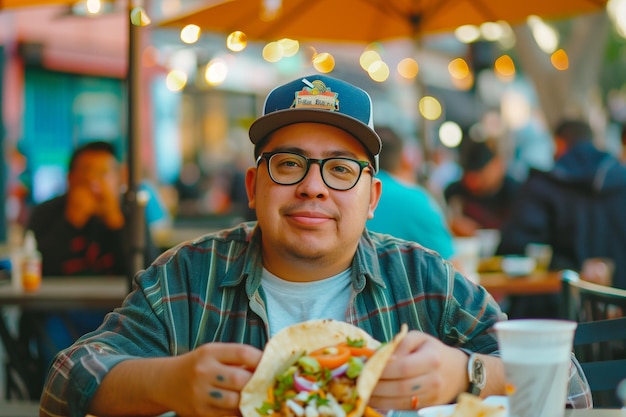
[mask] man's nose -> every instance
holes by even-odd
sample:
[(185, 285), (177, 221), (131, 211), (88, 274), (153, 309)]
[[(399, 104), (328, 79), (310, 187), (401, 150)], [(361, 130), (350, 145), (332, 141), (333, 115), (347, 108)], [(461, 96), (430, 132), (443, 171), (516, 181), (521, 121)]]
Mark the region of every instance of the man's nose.
[(328, 194), (328, 188), (324, 182), (322, 175), (321, 165), (318, 163), (312, 163), (306, 175), (298, 185), (297, 190), (300, 195), (305, 196), (323, 197), (323, 196)]

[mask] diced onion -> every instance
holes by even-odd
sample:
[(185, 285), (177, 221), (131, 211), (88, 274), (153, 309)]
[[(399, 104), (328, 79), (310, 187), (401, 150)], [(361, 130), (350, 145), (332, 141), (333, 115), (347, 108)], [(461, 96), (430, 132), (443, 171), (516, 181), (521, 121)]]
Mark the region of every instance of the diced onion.
[(348, 363), (345, 363), (336, 368), (331, 371), (331, 377), (334, 378), (339, 377), (345, 374), (348, 368)]
[(296, 371), (293, 376), (294, 382), (294, 386), (298, 392), (305, 391), (309, 392), (319, 389), (319, 386), (314, 382), (307, 379), (302, 376)]
[(290, 399), (286, 401), (286, 403), (287, 407), (291, 409), (294, 413), (296, 416), (301, 417), (304, 415), (304, 408), (291, 399)]

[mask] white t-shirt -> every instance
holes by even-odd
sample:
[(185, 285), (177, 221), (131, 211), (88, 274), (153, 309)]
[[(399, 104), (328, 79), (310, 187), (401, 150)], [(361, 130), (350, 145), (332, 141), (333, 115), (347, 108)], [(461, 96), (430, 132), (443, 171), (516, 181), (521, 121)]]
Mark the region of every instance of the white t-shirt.
[(285, 327), (308, 320), (317, 319), (332, 319), (345, 321), (346, 312), (351, 294), (350, 268), (337, 275), (316, 282), (292, 282), (284, 280), (272, 274), (264, 268), (262, 276), (262, 286), (266, 296), (270, 333), (271, 337)]

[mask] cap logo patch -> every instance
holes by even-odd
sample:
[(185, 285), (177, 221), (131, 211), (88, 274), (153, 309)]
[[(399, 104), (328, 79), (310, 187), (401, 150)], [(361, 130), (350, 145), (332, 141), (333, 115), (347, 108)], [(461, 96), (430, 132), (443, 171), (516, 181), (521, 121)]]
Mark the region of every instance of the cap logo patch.
[(303, 78), (303, 82), (308, 85), (301, 90), (296, 92), (294, 101), (291, 107), (294, 108), (305, 108), (320, 109), (332, 111), (339, 111), (339, 106), (338, 93), (335, 93), (320, 80), (315, 80), (311, 82)]

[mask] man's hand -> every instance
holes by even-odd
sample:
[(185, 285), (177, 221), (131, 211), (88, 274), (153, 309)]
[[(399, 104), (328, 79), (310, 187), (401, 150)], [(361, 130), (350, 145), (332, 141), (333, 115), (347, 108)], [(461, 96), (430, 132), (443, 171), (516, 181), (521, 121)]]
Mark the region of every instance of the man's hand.
[(96, 182), (92, 181), (73, 185), (69, 188), (65, 214), (68, 221), (75, 227), (82, 228), (92, 216), (99, 217), (110, 229), (115, 230), (119, 229), (124, 226), (125, 220), (120, 205), (119, 196), (114, 189), (112, 191), (105, 181), (100, 181)]
[(173, 410), (180, 417), (239, 416), (240, 392), (251, 377), (261, 358), (262, 351), (249, 345), (230, 343), (207, 343), (188, 353), (173, 357), (141, 359), (124, 361), (115, 366), (106, 376), (99, 387), (90, 405), (89, 413), (95, 415), (124, 416), (154, 416)]
[(220, 343), (211, 343), (201, 346), (188, 354), (180, 357), (179, 367), (175, 379), (171, 385), (172, 391), (168, 394), (175, 402), (175, 410), (178, 416), (231, 416), (240, 415), (239, 410), (240, 392), (251, 377), (253, 372), (261, 358), (262, 351), (247, 345)]
[(65, 216), (69, 223), (70, 223), (77, 228), (82, 228), (95, 213), (97, 211), (98, 203), (96, 197), (87, 186), (75, 186), (68, 189), (67, 201), (65, 211)]
[(460, 392), (464, 392), (468, 386), (467, 368), (468, 356), (461, 350), (447, 346), (437, 339), (424, 333), (411, 330), (397, 348), (385, 369), (370, 399), (369, 405), (377, 409), (385, 410), (396, 409), (412, 409), (439, 404), (445, 404), (453, 401)]
[(101, 218), (109, 228), (115, 230), (119, 229), (124, 226), (125, 220), (122, 211), (121, 212), (120, 198), (118, 190), (112, 190), (104, 180), (98, 188), (97, 198), (99, 203), (98, 209), (95, 214)]

